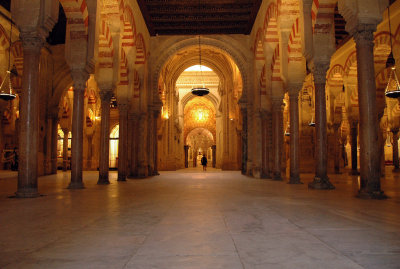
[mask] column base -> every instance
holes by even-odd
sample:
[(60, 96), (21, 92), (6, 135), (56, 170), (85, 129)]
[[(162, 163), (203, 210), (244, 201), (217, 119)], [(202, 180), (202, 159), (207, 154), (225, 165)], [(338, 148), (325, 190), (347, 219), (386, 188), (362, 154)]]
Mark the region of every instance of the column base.
[(297, 177), (290, 177), (288, 184), (303, 184), (303, 182), (301, 182), (300, 177), (296, 176)]
[(360, 172), (356, 170), (351, 170), (349, 173), (349, 175), (360, 175)]
[(16, 192), (15, 191), (16, 198), (35, 198), (40, 196), (40, 195), (37, 188), (24, 188), (22, 189), (21, 189)]
[(326, 190), (335, 189), (334, 185), (329, 181), (329, 178), (323, 178), (315, 177), (313, 182), (309, 183), (308, 186), (311, 189)]
[(382, 191), (375, 191), (371, 192), (365, 191), (359, 191), (356, 197), (362, 199), (372, 199), (381, 200), (389, 198), (383, 193), (385, 192)]
[(110, 184), (110, 182), (108, 176), (106, 177), (99, 176), (99, 178), (97, 184), (100, 185), (106, 185)]
[(70, 189), (83, 189), (85, 188), (83, 182), (71, 182), (67, 188)]
[(274, 174), (272, 178), (272, 180), (277, 181), (283, 181), (282, 176), (279, 174)]
[(117, 181), (126, 181), (126, 176), (124, 175), (118, 175), (118, 177)]

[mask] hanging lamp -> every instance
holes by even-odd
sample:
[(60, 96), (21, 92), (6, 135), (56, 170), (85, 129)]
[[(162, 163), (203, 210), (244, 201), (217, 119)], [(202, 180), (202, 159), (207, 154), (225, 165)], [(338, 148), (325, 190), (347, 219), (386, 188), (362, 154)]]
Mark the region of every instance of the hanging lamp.
[(386, 62), (386, 68), (390, 68), (390, 73), (387, 85), (385, 91), (385, 96), (389, 98), (396, 98), (400, 97), (400, 86), (398, 78), (396, 72), (395, 60), (393, 56), (392, 37), (390, 15), (390, 5), (389, 3), (388, 10), (389, 34), (390, 40), (391, 51)]
[(206, 86), (205, 88), (204, 80), (202, 72), (201, 54), (200, 36), (199, 34), (199, 53), (200, 71), (201, 79), (203, 86), (201, 87), (195, 87), (191, 89), (192, 94), (196, 95), (197, 96), (203, 96), (209, 94), (209, 90)]
[(7, 101), (13, 100), (16, 96), (13, 92), (12, 84), (11, 79), (14, 76), (18, 76), (18, 73), (15, 64), (11, 70), (11, 56), (12, 36), (12, 20), (10, 17), (10, 42), (8, 60), (8, 69), (0, 87), (0, 99)]
[[(198, 30), (199, 32), (198, 47), (199, 45), (199, 60), (200, 72), (202, 84), (204, 86), (200, 87), (195, 87), (191, 89), (192, 94), (196, 95), (197, 96), (203, 96), (209, 94), (209, 89), (206, 87), (205, 86), (202, 71), (201, 55), (201, 51), (200, 32), (200, 25)], [(199, 11), (200, 13), (200, 0), (198, 1), (198, 5)]]

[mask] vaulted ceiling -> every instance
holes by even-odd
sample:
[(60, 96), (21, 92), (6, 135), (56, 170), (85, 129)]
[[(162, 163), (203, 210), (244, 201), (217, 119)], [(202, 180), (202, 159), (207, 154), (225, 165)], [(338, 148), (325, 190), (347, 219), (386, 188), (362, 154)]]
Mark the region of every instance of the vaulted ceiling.
[(182, 35), (205, 34), (249, 34), (251, 30), (262, 0), (215, 0), (211, 1), (201, 0), (138, 0), (139, 5), (151, 35)]

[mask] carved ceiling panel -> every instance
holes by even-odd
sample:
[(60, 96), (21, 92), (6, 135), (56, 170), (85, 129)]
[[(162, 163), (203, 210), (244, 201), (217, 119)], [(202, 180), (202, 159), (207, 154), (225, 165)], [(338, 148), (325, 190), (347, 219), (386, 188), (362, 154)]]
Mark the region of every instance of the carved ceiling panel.
[(252, 28), (262, 0), (215, 0), (211, 1), (199, 0), (137, 0), (151, 35), (182, 35), (205, 34), (249, 34)]

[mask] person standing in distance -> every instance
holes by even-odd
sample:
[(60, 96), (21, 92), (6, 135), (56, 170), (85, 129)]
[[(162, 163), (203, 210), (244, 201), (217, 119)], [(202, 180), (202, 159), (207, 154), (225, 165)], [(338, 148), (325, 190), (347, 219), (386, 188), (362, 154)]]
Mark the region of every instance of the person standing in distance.
[(207, 159), (204, 153), (203, 156), (201, 159), (201, 163), (203, 166), (203, 171), (206, 171), (207, 165)]

